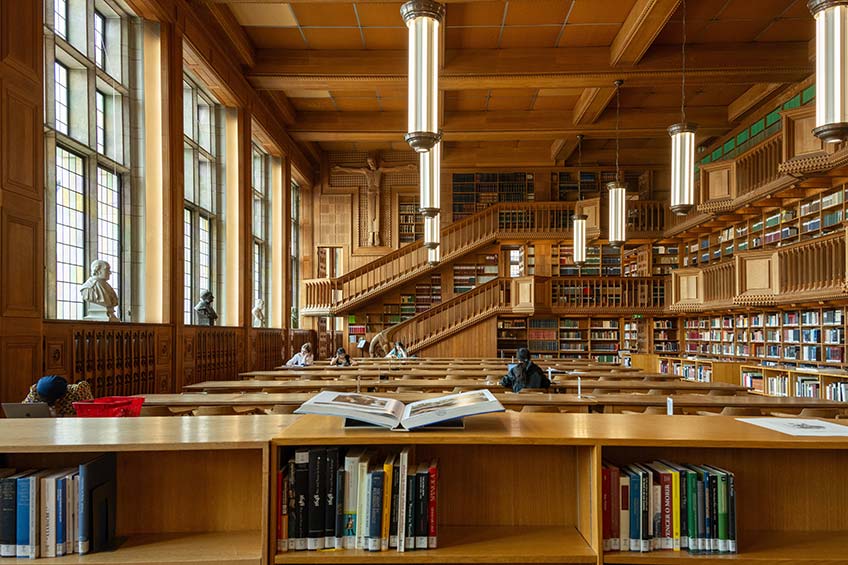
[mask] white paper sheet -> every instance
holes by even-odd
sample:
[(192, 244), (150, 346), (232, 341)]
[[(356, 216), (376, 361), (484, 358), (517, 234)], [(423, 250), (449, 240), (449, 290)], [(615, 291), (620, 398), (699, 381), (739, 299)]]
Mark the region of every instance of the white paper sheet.
[(737, 418), (738, 421), (759, 426), (792, 436), (820, 436), (818, 437), (848, 436), (848, 426), (841, 425), (822, 420), (805, 418), (760, 417), (762, 418)]

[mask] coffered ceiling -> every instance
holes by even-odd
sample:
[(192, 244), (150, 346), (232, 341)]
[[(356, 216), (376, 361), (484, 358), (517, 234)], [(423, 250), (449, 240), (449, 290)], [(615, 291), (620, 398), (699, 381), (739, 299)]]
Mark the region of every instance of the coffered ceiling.
[[(447, 2), (441, 80), (445, 159), (450, 162), (452, 153), (477, 164), (490, 149), (499, 162), (549, 164), (571, 159), (577, 133), (586, 135), (584, 161), (604, 163), (614, 159), (615, 115), (614, 79), (625, 80), (620, 93), (620, 131), (623, 162), (663, 164), (668, 160), (666, 127), (680, 119), (683, 12), (680, 0), (508, 0)], [(206, 4), (227, 32), (250, 80), (281, 108), (293, 137), (314, 149), (402, 148), (406, 124), (406, 30), (400, 16), (401, 2), (331, 2), (320, 0), (296, 0), (288, 3), (247, 0), (206, 0)], [(813, 73), (810, 45), (815, 27), (804, 0), (688, 0), (686, 8), (686, 85), (687, 119), (699, 124), (698, 143), (706, 143), (734, 128), (750, 108)]]

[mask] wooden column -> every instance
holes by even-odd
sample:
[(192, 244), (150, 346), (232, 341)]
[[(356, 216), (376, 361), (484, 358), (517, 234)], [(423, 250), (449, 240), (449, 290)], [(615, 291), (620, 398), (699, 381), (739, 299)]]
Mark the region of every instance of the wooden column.
[(0, 376), (0, 401), (21, 401), (31, 384), (42, 375), (42, 342), (44, 299), (43, 154), (43, 81), (42, 2), (34, 1), (0, 1)]
[[(291, 291), (292, 285), (291, 254), (291, 209), (292, 205), (291, 192), (292, 175), (291, 170), (292, 162), (290, 157), (286, 155), (283, 160), (282, 197), (283, 215), (284, 221), (282, 243), (284, 254), (282, 277), (284, 281), (283, 288), (283, 327), (289, 330), (292, 326), (291, 321), (292, 295)], [(301, 263), (301, 278), (303, 278), (304, 267)], [(305, 217), (301, 215), (301, 223)]]

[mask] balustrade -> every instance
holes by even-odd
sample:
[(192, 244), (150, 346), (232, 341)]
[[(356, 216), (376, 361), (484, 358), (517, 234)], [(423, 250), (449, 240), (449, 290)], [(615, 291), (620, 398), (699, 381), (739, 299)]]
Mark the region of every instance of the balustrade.
[(664, 309), (666, 302), (668, 278), (664, 277), (609, 277), (597, 278), (575, 277), (554, 277), (551, 281), (551, 306), (555, 308), (578, 309), (582, 310), (595, 308), (607, 311), (614, 309), (624, 309), (635, 312), (655, 311)]

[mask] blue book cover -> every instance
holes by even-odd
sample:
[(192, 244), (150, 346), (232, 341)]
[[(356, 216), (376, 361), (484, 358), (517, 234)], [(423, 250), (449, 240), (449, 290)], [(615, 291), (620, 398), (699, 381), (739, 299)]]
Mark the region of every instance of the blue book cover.
[(83, 554), (104, 549), (110, 545), (115, 537), (116, 497), (116, 457), (114, 452), (100, 456), (93, 460), (79, 465), (79, 506), (78, 521), (79, 525), (78, 544), (78, 553)]
[(630, 483), (629, 487), (630, 503), (629, 509), (630, 523), (630, 551), (640, 551), (641, 539), (641, 479), (639, 474), (628, 467), (628, 475)]
[(370, 513), (369, 524), (369, 528), (367, 542), (369, 551), (381, 551), (382, 525), (382, 518), (384, 479), (385, 475), (382, 469), (369, 472), (371, 479), (370, 502), (369, 509)]
[(21, 558), (26, 558), (30, 557), (30, 511), (31, 481), (29, 477), (22, 477), (17, 480), (16, 509), (16, 557)]
[(16, 525), (17, 505), (17, 487), (18, 479), (31, 473), (31, 471), (27, 471), (0, 479), (0, 557), (16, 557), (17, 531)]
[(56, 555), (61, 556), (65, 555), (66, 510), (66, 481), (65, 477), (56, 478)]

